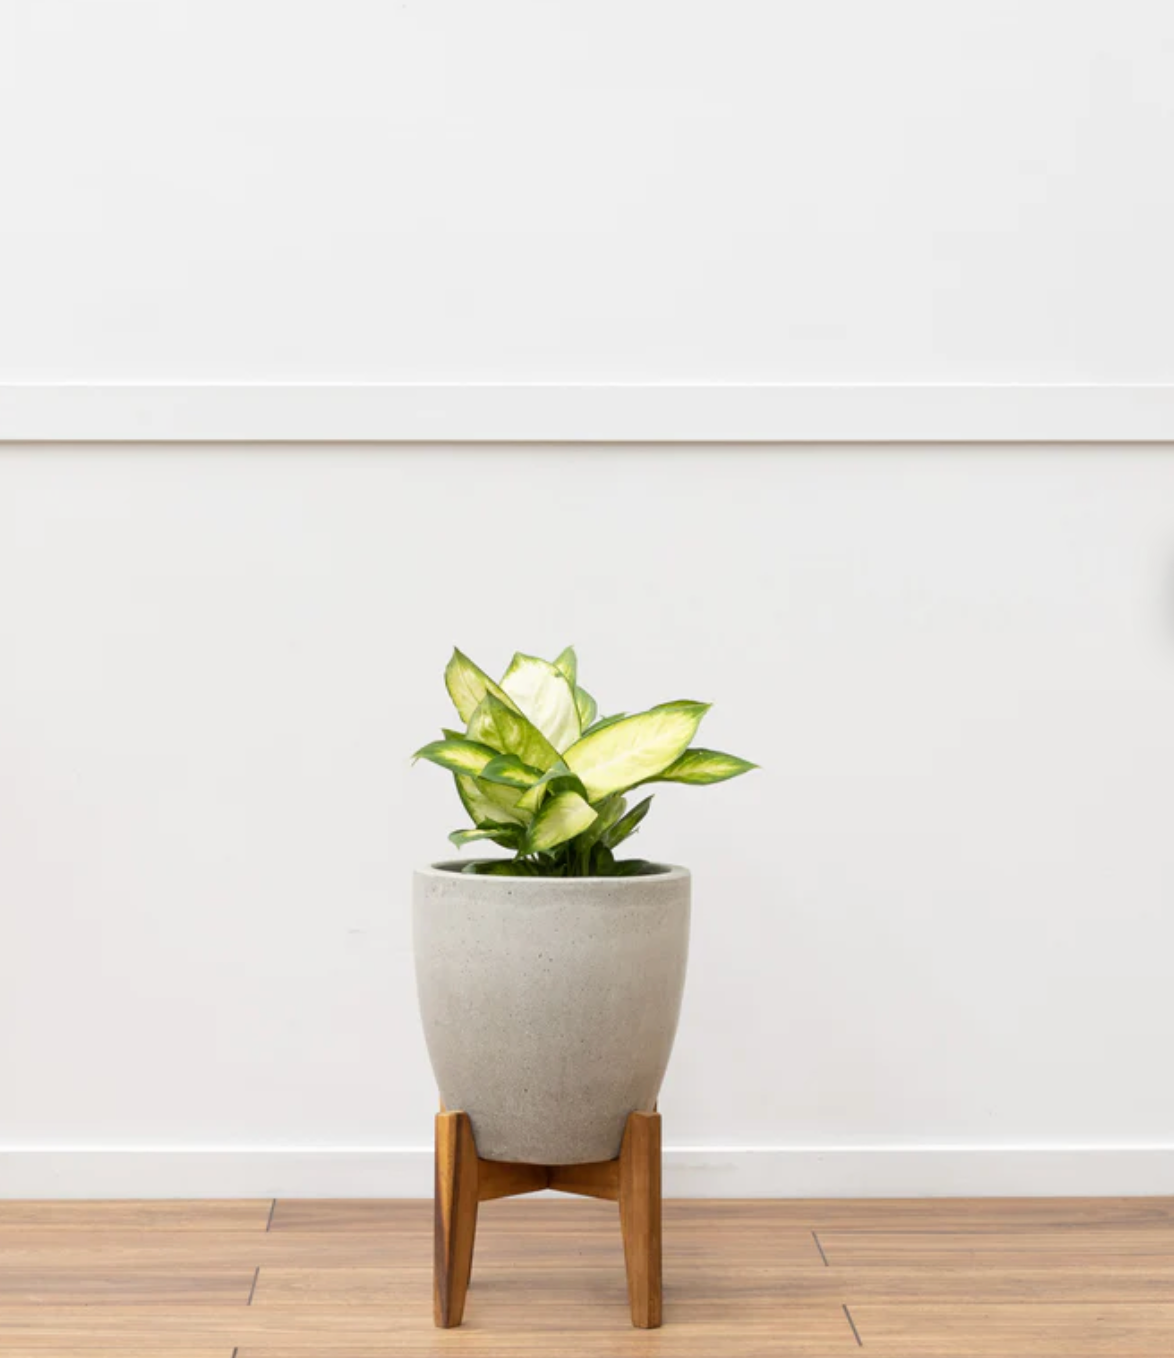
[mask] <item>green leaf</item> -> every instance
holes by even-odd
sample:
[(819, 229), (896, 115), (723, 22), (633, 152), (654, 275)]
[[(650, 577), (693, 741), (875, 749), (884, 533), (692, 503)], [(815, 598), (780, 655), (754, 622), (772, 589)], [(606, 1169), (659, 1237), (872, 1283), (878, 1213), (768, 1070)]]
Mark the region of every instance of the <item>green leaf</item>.
[(500, 686), (514, 707), (528, 719), (559, 752), (580, 739), (581, 727), (572, 685), (563, 671), (545, 660), (520, 653), (515, 654)]
[(448, 838), (458, 848), (475, 841), (487, 840), (508, 848), (519, 849), (523, 833), (519, 826), (500, 823), (488, 822), (476, 829), (463, 829), (450, 833)]
[(574, 690), (574, 697), (579, 719), (580, 728), (584, 731), (596, 720), (598, 708), (595, 700), (586, 690), (576, 686)]
[(519, 803), (519, 809), (532, 815), (537, 812), (548, 791), (551, 781), (558, 776), (569, 775), (569, 771), (561, 760), (543, 774), (523, 795)]
[(657, 872), (656, 865), (647, 860), (634, 859), (614, 862), (610, 875), (618, 877), (653, 875)]
[(589, 860), (590, 876), (606, 876), (613, 875), (614, 858), (610, 849), (604, 843), (599, 842), (592, 847)]
[(491, 693), (508, 706), (514, 705), (497, 685), (473, 662), (455, 647), (445, 671), (445, 683), (450, 696), (462, 720), (468, 723), (487, 693)]
[(429, 743), (413, 754), (413, 761), (423, 758), (454, 772), (476, 775), (497, 755), (494, 749), (465, 737), (453, 735), (443, 740)]
[(638, 803), (601, 836), (602, 841), (608, 848), (613, 849), (635, 831), (648, 812), (653, 799), (651, 795)]
[(594, 823), (597, 817), (595, 810), (575, 791), (565, 791), (549, 798), (544, 804), (531, 825), (526, 839), (525, 852), (532, 853), (548, 850), (571, 839)]
[(553, 796), (570, 791), (587, 801), (586, 791), (580, 779), (576, 776), (566, 771), (555, 775), (550, 781), (548, 787), (548, 793)]
[(516, 859), (495, 859), (469, 862), (462, 867), (462, 873), (481, 875), (523, 877), (530, 877), (539, 875), (535, 865)]
[(532, 814), (536, 812), (547, 795), (553, 792), (571, 790), (586, 798), (586, 791), (579, 779), (569, 771), (565, 764), (560, 760), (531, 785), (518, 803), (519, 810)]
[(667, 768), (650, 781), (671, 782), (694, 785), (707, 785), (724, 781), (757, 768), (756, 764), (726, 753), (700, 748), (693, 748), (687, 750)]
[(620, 794), (613, 794), (595, 805), (598, 819), (582, 836), (582, 844), (589, 847), (602, 839), (606, 831), (622, 817), (626, 809), (626, 802)]
[(577, 658), (573, 647), (567, 646), (554, 661), (555, 666), (563, 673), (573, 689), (577, 682)]
[(488, 782), (525, 790), (531, 788), (543, 775), (540, 771), (526, 764), (513, 754), (502, 754), (493, 756), (479, 771), (477, 775), (482, 782)]
[(476, 779), (477, 788), (485, 800), (500, 813), (497, 819), (528, 824), (533, 817), (519, 806), (524, 794), (522, 790), (501, 784)]
[(498, 785), (479, 783), (475, 778), (465, 775), (455, 775), (458, 793), (467, 813), (477, 826), (501, 822), (528, 825), (532, 816), (517, 806), (523, 794), (518, 790)]
[(514, 754), (524, 763), (543, 771), (548, 769), (559, 760), (559, 753), (527, 718), (501, 701), (492, 693), (487, 693), (471, 717), (469, 724), (469, 737), (491, 747), (502, 754)]
[(584, 737), (564, 753), (564, 762), (584, 783), (591, 801), (596, 801), (612, 792), (622, 791), (655, 776), (673, 763), (687, 748), (708, 708), (704, 703), (682, 703), (668, 705), (626, 718)]

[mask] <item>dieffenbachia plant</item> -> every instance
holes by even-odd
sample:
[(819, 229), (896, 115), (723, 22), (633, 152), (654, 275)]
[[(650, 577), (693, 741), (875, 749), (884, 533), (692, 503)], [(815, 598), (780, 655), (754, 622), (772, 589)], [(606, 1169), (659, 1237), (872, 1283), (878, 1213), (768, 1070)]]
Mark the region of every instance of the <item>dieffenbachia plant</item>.
[(466, 730), (443, 730), (443, 739), (426, 744), (415, 754), (451, 771), (472, 827), (455, 831), (448, 838), (458, 847), (485, 840), (513, 851), (515, 857), (467, 863), (465, 872), (534, 876), (635, 876), (651, 868), (644, 860), (616, 861), (613, 850), (636, 830), (651, 807), (651, 795), (629, 806), (626, 794), (648, 783), (710, 784), (727, 780), (757, 766), (736, 756), (690, 746), (709, 704), (691, 701), (670, 701), (638, 714), (599, 717), (595, 700), (578, 684), (576, 653), (569, 647), (552, 662), (518, 652), (498, 684), (457, 649), (445, 669), (446, 687)]

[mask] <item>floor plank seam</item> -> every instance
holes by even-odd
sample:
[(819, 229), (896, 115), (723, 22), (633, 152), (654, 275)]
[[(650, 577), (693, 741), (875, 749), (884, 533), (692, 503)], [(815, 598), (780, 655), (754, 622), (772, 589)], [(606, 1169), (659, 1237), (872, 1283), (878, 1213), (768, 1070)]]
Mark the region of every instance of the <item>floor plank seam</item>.
[(828, 1260), (818, 1236), (815, 1230), (811, 1230), (812, 1237), (825, 1267), (830, 1266)]
[(863, 1347), (863, 1343), (856, 1325), (852, 1317), (847, 1304), (843, 1304), (843, 1310), (846, 1318), (851, 1328), (857, 1346)]
[[(621, 1251), (613, 1229), (614, 1203), (530, 1200), (487, 1204), (482, 1281), (485, 1316), (461, 1337), (434, 1339), (427, 1287), (433, 1264), (431, 1202), (284, 1200), (282, 1227), (269, 1247), (255, 1244), (257, 1208), (269, 1212), (268, 1232), (279, 1199), (240, 1202), (0, 1204), (0, 1354), (141, 1358), (327, 1358), (505, 1357), (636, 1358), (647, 1337), (627, 1338)], [(1062, 1356), (1071, 1358), (1174, 1358), (1174, 1196), (1128, 1202), (940, 1203), (679, 1202), (667, 1206), (665, 1235), (672, 1292), (665, 1341), (675, 1358), (728, 1358), (777, 1351), (846, 1355), (842, 1325), (848, 1323), (854, 1345), (909, 1358)], [(245, 1306), (254, 1306), (261, 1268), (270, 1268), (265, 1303), (250, 1323), (238, 1316), (240, 1279), (254, 1262)], [(847, 1290), (865, 1310), (862, 1327), (845, 1301), (836, 1319), (834, 1298)], [(830, 1279), (830, 1251), (837, 1252), (837, 1280)], [(812, 1247), (825, 1273), (813, 1272)]]

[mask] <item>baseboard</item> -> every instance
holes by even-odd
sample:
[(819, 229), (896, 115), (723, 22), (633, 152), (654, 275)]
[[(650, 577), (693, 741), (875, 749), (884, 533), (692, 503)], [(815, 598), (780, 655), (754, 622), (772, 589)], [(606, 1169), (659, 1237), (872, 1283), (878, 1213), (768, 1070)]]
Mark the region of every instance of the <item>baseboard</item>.
[[(670, 1197), (763, 1197), (1129, 1196), (1174, 1195), (1174, 1145), (1142, 1146), (1088, 1146), (678, 1147), (665, 1150), (665, 1193)], [(98, 1198), (309, 1197), (426, 1197), (432, 1192), (430, 1148), (16, 1148), (0, 1149), (0, 1199)]]
[(0, 442), (282, 442), (897, 443), (1010, 442), (1113, 443), (1174, 441), (1174, 385), (1110, 384), (612, 384), (114, 383), (0, 383)]

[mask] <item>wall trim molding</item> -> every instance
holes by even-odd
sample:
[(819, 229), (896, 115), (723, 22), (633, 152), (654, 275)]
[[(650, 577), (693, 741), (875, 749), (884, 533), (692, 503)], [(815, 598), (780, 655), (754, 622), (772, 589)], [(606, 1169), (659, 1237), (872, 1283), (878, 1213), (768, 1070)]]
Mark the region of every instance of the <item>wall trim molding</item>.
[(505, 384), (224, 384), (0, 383), (0, 442), (155, 442), (862, 443), (1125, 443), (1174, 441), (1174, 385), (1063, 385)]
[[(668, 1147), (665, 1152), (665, 1191), (668, 1196), (693, 1197), (1116, 1196), (1174, 1194), (1174, 1145), (1104, 1145), (1076, 1146), (798, 1146)], [(0, 1199), (260, 1197), (428, 1197), (432, 1189), (431, 1150), (426, 1147), (128, 1147), (0, 1148)]]

